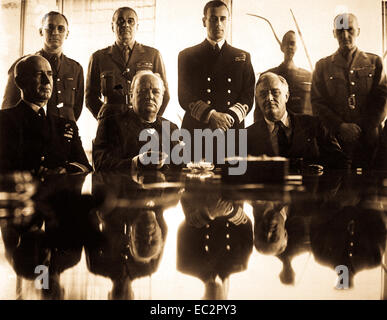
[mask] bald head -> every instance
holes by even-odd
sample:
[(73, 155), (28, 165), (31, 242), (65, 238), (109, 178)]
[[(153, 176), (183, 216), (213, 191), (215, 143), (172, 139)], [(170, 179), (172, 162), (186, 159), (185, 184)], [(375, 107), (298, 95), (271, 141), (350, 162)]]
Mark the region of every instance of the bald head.
[(38, 105), (45, 105), (51, 96), (53, 85), (52, 71), (49, 62), (44, 57), (37, 55), (31, 55), (24, 58), (17, 63), (14, 70), (15, 82), (22, 92), (23, 99)]
[(351, 13), (344, 13), (336, 16), (334, 20), (334, 28), (333, 32), (334, 36), (337, 40), (339, 45), (339, 49), (344, 52), (348, 52), (353, 49), (356, 45), (356, 40), (360, 33), (360, 29), (358, 23), (357, 17)]
[(149, 70), (144, 70), (137, 73), (134, 77), (132, 81), (132, 85), (131, 89), (133, 110), (139, 117), (146, 121), (151, 122), (155, 121), (163, 100), (163, 96), (165, 91), (164, 83), (159, 74), (156, 74)]
[(284, 54), (284, 58), (288, 61), (292, 60), (294, 56), (297, 49), (296, 41), (297, 41), (295, 32), (292, 30), (288, 30), (283, 37), (281, 45), (281, 50)]

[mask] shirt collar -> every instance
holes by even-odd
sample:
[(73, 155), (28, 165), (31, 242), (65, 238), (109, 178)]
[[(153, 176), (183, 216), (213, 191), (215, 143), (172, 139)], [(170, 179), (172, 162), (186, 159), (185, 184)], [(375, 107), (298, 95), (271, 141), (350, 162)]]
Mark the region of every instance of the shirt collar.
[[(115, 44), (122, 52), (123, 50), (126, 46), (118, 44), (116, 41)], [(132, 51), (134, 47), (136, 42), (135, 41), (131, 44), (133, 45), (129, 45), (129, 49)]]
[[(23, 99), (24, 102), (28, 105), (37, 113), (38, 113), (41, 107), (33, 103)], [(47, 105), (45, 105), (42, 107), (45, 113), (46, 116), (47, 114)]]
[(212, 40), (207, 37), (207, 40), (211, 45), (213, 48), (217, 43), (219, 47), (221, 50), (225, 42), (225, 39), (223, 39), (217, 42)]
[[(285, 127), (289, 129), (290, 129), (290, 121), (287, 110), (285, 110), (285, 112), (283, 116), (280, 120)], [(275, 122), (268, 120), (265, 116), (264, 118), (266, 123), (267, 123), (269, 131), (272, 133), (275, 127)]]

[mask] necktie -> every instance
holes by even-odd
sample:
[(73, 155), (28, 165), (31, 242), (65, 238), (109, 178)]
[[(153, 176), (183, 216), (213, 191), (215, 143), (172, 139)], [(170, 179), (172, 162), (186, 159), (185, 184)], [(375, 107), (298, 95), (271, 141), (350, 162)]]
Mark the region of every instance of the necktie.
[(50, 59), (49, 61), (51, 66), (54, 73), (58, 73), (59, 61), (58, 57), (55, 55), (53, 55)]
[(46, 119), (46, 115), (44, 110), (43, 107), (40, 107), (38, 111), (38, 115), (43, 119), (41, 120), (45, 120)]
[(126, 64), (127, 64), (130, 56), (130, 50), (129, 46), (125, 46), (123, 50), (123, 57)]
[(281, 121), (277, 121), (276, 120), (275, 125), (274, 133), (276, 133), (277, 137), (279, 151), (279, 155), (282, 156), (287, 157), (288, 155), (290, 145), (285, 131), (284, 125)]
[(218, 44), (219, 43), (215, 44), (214, 49), (215, 52), (218, 53), (222, 50), (220, 48)]

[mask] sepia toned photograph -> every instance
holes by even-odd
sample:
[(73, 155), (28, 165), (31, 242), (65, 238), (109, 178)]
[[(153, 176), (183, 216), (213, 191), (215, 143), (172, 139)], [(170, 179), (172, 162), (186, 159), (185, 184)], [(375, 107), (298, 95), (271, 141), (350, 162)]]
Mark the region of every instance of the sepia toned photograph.
[(387, 300), (387, 127), (387, 79), (385, 66), (387, 54), (387, 0), (333, 0), (317, 1), (295, 0), (0, 0), (0, 286), (0, 300), (135, 300), (149, 303), (142, 313), (149, 319), (165, 316), (190, 319), (200, 316), (242, 316), (241, 302), (277, 300)]

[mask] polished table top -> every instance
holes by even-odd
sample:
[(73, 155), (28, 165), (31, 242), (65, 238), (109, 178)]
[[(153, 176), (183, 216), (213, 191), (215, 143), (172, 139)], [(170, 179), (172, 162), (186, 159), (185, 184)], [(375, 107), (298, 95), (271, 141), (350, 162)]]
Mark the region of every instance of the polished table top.
[(87, 175), (51, 176), (36, 182), (28, 174), (17, 174), (0, 177), (0, 274), (1, 280), (0, 299), (160, 299), (164, 300), (215, 299), (253, 300), (270, 299), (386, 299), (386, 236), (387, 172), (341, 172), (307, 173), (289, 176), (282, 183), (225, 183), (218, 171), (198, 172), (184, 171), (180, 172), (95, 173)]

